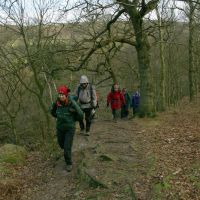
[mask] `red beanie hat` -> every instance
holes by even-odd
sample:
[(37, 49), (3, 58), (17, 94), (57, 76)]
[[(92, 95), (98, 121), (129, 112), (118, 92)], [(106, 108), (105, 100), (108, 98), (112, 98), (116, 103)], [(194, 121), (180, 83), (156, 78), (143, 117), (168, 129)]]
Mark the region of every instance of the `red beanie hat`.
[(59, 86), (57, 90), (57, 91), (59, 94), (63, 94), (67, 96), (69, 92), (69, 88), (68, 90), (67, 86), (63, 85), (61, 86)]

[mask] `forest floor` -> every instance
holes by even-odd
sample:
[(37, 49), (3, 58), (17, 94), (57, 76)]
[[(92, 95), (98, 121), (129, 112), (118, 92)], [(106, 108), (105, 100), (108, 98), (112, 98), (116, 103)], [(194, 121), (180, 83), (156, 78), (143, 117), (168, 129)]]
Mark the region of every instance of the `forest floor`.
[(73, 161), (74, 163), (72, 172), (67, 172), (61, 150), (57, 157), (47, 159), (39, 152), (34, 152), (30, 153), (27, 159), (26, 165), (15, 167), (15, 173), (7, 180), (12, 180), (12, 184), (7, 183), (7, 187), (0, 191), (4, 193), (2, 200), (10, 199), (33, 200), (93, 200), (131, 200), (135, 199), (142, 200), (200, 200), (200, 111), (198, 107), (192, 109), (188, 104), (183, 109), (179, 109), (165, 112), (154, 118), (150, 119), (145, 118), (143, 119), (135, 118), (127, 120), (122, 120), (115, 124), (112, 120), (96, 120), (92, 127), (91, 136), (87, 137), (79, 134), (78, 129), (74, 139), (73, 152)]

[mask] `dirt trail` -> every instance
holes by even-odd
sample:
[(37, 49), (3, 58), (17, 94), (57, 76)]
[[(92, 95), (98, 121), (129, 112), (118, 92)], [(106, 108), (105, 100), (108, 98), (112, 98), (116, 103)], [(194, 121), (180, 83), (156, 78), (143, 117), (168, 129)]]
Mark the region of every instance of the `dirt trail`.
[[(200, 113), (196, 110), (185, 113), (182, 112), (177, 112), (167, 113), (160, 117), (155, 119), (134, 119), (122, 121), (115, 123), (111, 121), (101, 120), (96, 121), (92, 127), (91, 136), (87, 137), (76, 134), (74, 139), (73, 154), (74, 167), (71, 173), (66, 172), (64, 161), (62, 155), (55, 163), (47, 162), (36, 162), (32, 156), (33, 169), (36, 165), (34, 184), (24, 187), (22, 200), (54, 200), (83, 200), (87, 199), (94, 200), (132, 200), (136, 199), (141, 200), (179, 200), (200, 200), (200, 144), (200, 128), (199, 124), (200, 118)], [(34, 176), (29, 167), (27, 175)]]
[[(147, 185), (143, 182), (145, 176), (147, 176), (151, 163), (149, 162), (151, 158), (145, 151), (145, 142), (140, 136), (143, 130), (132, 120), (128, 120), (126, 121), (121, 121), (117, 123), (110, 121), (96, 121), (92, 127), (91, 136), (88, 137), (77, 134), (75, 136), (73, 148), (73, 153), (74, 163), (73, 170), (70, 174), (66, 171), (63, 158), (61, 158), (56, 162), (54, 167), (48, 167), (47, 169), (49, 174), (47, 180), (42, 184), (37, 185), (23, 195), (23, 200), (27, 199), (36, 200), (40, 199), (45, 200), (58, 199), (56, 200), (67, 199), (131, 199), (135, 194), (135, 190), (137, 190), (137, 185), (143, 184), (143, 189), (141, 185), (139, 190), (141, 198), (146, 199), (144, 191), (148, 189)], [(81, 166), (83, 162), (85, 166)], [(136, 187), (134, 189), (133, 182)]]

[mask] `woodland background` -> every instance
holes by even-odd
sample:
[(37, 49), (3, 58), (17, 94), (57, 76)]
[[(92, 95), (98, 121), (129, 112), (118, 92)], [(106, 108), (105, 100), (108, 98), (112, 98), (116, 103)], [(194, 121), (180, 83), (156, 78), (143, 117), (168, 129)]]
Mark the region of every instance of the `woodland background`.
[[(131, 95), (136, 90), (140, 90), (141, 97), (140, 117), (149, 116), (154, 116), (156, 112), (167, 110), (172, 105), (176, 106), (183, 97), (189, 97), (189, 101), (197, 102), (200, 81), (199, 58), (199, 19), (199, 1), (183, 1), (180, 7), (177, 1), (100, 1), (78, 1), (73, 3), (49, 0), (25, 2), (18, 0), (10, 1), (1, 1), (0, 30), (0, 88), (0, 104), (1, 114), (0, 118), (1, 142), (9, 141), (20, 144), (38, 144), (50, 137), (52, 124), (49, 113), (49, 107), (56, 96), (56, 87), (60, 84), (67, 84), (74, 93), (81, 74), (86, 74), (91, 82), (95, 85), (99, 95), (100, 108), (99, 117), (105, 117), (105, 106), (106, 96), (113, 82), (118, 82), (121, 87), (126, 87)], [(67, 15), (73, 16), (69, 21)]]
[[(45, 199), (74, 199), (114, 199), (139, 199), (143, 200), (172, 199), (198, 200), (200, 195), (200, 146), (199, 125), (200, 115), (199, 108), (200, 70), (199, 66), (200, 58), (200, 0), (185, 0), (181, 1), (171, 0), (79, 0), (75, 1), (65, 0), (0, 0), (0, 176), (0, 199)], [(57, 97), (56, 87), (62, 84), (66, 84), (74, 95), (80, 77), (83, 74), (88, 76), (91, 83), (95, 85), (99, 98), (99, 106), (91, 136), (87, 139), (78, 135), (78, 125), (73, 149), (74, 169), (70, 175), (63, 171), (63, 156), (58, 147), (55, 134), (55, 121), (51, 116), (49, 110), (52, 103)], [(141, 102), (137, 118), (132, 118), (131, 109), (129, 119), (116, 124), (112, 122), (111, 111), (106, 106), (106, 96), (114, 82), (118, 82), (121, 88), (125, 87), (131, 96), (135, 90), (140, 90)]]

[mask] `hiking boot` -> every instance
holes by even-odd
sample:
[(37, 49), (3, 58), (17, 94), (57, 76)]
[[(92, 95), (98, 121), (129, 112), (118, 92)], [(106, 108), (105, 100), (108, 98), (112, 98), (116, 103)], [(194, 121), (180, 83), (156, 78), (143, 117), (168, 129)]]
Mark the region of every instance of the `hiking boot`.
[(69, 173), (72, 169), (72, 165), (67, 165), (66, 168)]
[(90, 132), (88, 131), (83, 135), (86, 136), (90, 136)]

